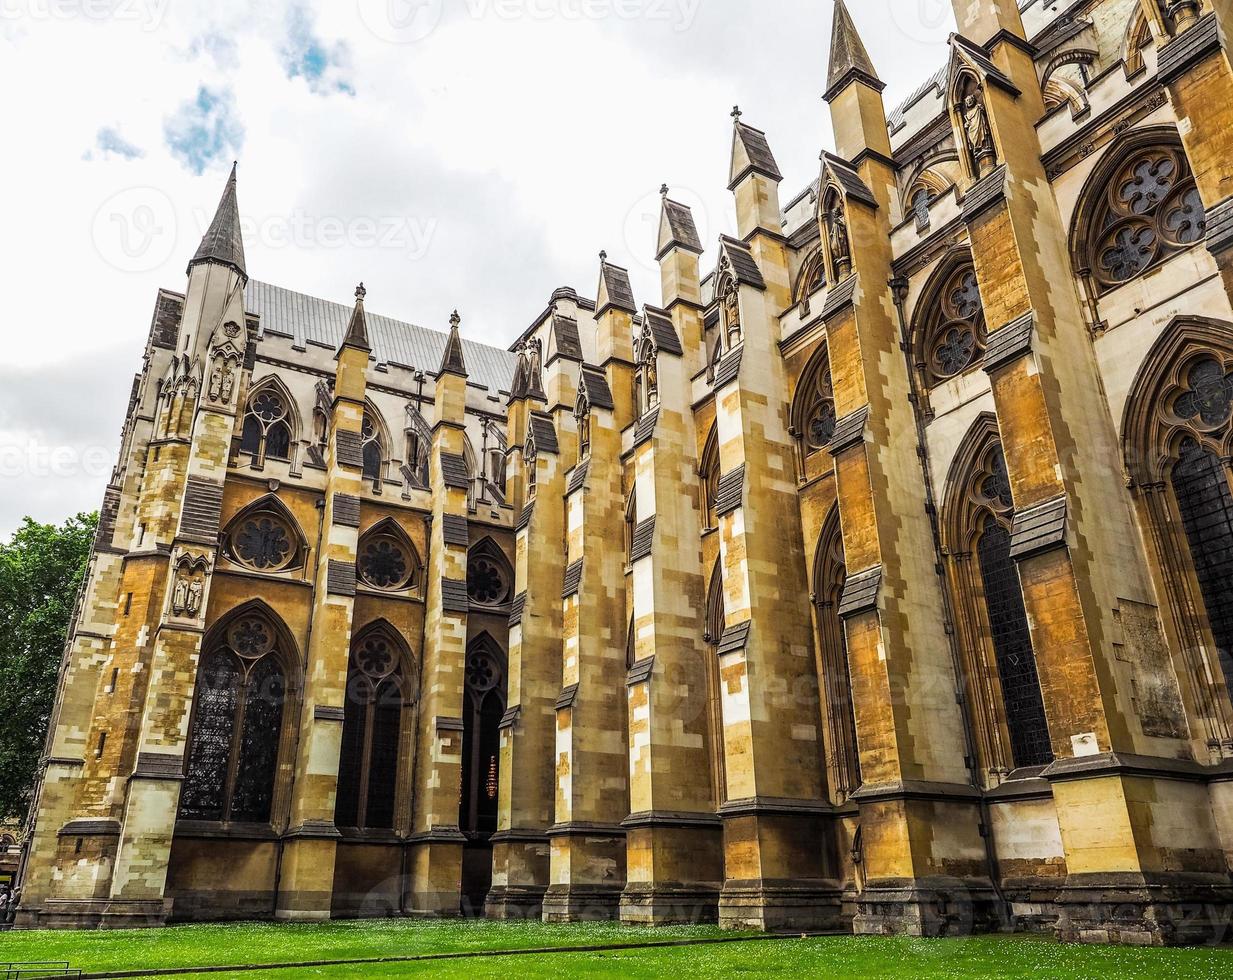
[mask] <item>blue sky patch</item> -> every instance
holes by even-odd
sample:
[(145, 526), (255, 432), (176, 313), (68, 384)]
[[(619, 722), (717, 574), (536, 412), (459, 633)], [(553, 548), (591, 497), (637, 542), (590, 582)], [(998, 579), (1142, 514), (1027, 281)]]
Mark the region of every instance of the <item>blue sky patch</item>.
[(354, 96), (355, 90), (348, 78), (350, 57), (348, 46), (343, 42), (327, 45), (315, 32), (312, 15), (306, 6), (297, 4), (290, 9), (287, 22), (287, 35), (281, 51), (283, 65), (289, 79), (303, 77), (313, 93), (323, 95), (339, 92)]
[(101, 127), (97, 133), (94, 147), (86, 151), (82, 159), (89, 160), (95, 159), (96, 150), (100, 158), (106, 159), (113, 155), (128, 160), (139, 158), (145, 155), (143, 150), (122, 137), (115, 127)]
[(221, 158), (229, 161), (238, 156), (243, 145), (245, 133), (244, 128), (238, 117), (234, 93), (229, 89), (214, 90), (203, 85), (199, 87), (195, 97), (185, 102), (176, 113), (165, 121), (164, 128), (165, 141), (174, 158), (199, 177), (213, 162)]

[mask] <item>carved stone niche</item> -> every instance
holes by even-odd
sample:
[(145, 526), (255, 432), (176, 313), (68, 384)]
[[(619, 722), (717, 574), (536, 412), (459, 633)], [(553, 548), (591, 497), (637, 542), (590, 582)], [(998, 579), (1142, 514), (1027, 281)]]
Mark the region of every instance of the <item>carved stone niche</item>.
[(203, 554), (187, 551), (180, 551), (173, 560), (169, 604), (170, 614), (177, 618), (198, 621), (203, 617), (206, 583), (210, 568), (209, 558)]

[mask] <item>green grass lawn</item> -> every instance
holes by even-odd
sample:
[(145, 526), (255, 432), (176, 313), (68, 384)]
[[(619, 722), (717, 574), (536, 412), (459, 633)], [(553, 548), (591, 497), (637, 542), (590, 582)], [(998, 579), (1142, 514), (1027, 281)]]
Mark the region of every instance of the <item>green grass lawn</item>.
[[(1148, 950), (1120, 947), (1065, 946), (1043, 938), (1008, 937), (938, 940), (826, 937), (653, 949), (528, 955), (437, 961), (268, 970), (219, 975), (257, 980), (306, 980), (311, 977), (464, 977), (468, 979), (533, 977), (720, 978), (785, 974), (806, 977), (993, 977), (1224, 980), (1233, 976), (1233, 948)], [(36, 932), (0, 934), (0, 961), (40, 959), (66, 960), (88, 972), (254, 963), (263, 964), (425, 954), (556, 947), (731, 936), (709, 927), (642, 930), (608, 924), (549, 926), (538, 923), (388, 921), (334, 922), (315, 925), (274, 925), (192, 926), (140, 931), (88, 932)]]

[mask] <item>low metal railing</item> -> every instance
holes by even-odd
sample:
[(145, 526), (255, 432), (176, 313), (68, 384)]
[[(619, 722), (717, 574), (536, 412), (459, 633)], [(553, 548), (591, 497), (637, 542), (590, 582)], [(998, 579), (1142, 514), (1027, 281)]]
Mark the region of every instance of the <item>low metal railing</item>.
[(71, 968), (69, 961), (33, 961), (29, 962), (0, 962), (0, 980), (43, 980), (43, 978), (76, 978), (82, 976), (82, 969)]

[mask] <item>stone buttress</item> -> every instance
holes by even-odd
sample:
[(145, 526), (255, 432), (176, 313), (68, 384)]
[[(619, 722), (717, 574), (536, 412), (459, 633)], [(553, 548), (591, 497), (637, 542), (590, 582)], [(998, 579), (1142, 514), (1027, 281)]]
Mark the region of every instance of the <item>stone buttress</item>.
[(724, 830), (725, 879), (719, 909), (723, 926), (797, 929), (829, 927), (837, 923), (839, 900), (835, 861), (827, 849), (829, 804), (825, 798), (817, 681), (804, 577), (794, 459), (784, 396), (786, 381), (779, 349), (779, 316), (788, 304), (790, 285), (778, 193), (780, 174), (763, 134), (740, 122), (738, 110), (734, 131), (730, 189), (735, 193), (739, 239), (722, 238), (716, 291), (720, 298), (723, 356), (715, 368), (713, 382), (721, 475), (717, 503), (726, 627), (717, 640), (727, 795), (719, 810)]
[(427, 566), (426, 609), (419, 732), (408, 907), (413, 914), (458, 915), (460, 910), (463, 848), (466, 839), (459, 828), (462, 768), (463, 710), (469, 601), (467, 586), (467, 528), (469, 478), (464, 456), (464, 424), (467, 377), (458, 327), (460, 322), (456, 312), (435, 386), (435, 410), (430, 467), (433, 512)]
[(942, 613), (943, 606), (912, 404), (890, 288), (894, 174), (879, 81), (842, 2), (836, 10), (828, 93), (839, 156), (823, 155), (819, 216), (830, 285), (822, 314), (826, 327), (837, 423), (828, 449), (834, 460), (847, 578), (838, 609), (846, 633), (863, 784), (851, 797), (860, 808), (862, 880), (854, 929), (859, 933), (943, 934), (968, 927), (972, 915), (987, 921), (994, 912), (976, 791), (964, 761), (964, 722), (956, 697), (957, 682)]
[(602, 258), (596, 317), (596, 365), (582, 365), (575, 415), (578, 427), (578, 460), (569, 477), (565, 506), (566, 567), (563, 582), (562, 690), (556, 702), (555, 821), (551, 831), (551, 882), (543, 903), (545, 921), (615, 918), (626, 877), (626, 832), (620, 823), (629, 812), (625, 718), (626, 642), (627, 622), (622, 533), (624, 515), (621, 434), (633, 419), (632, 319), (635, 309), (627, 273)]
[(715, 921), (723, 869), (722, 835), (712, 788), (708, 704), (713, 672), (712, 653), (705, 644), (705, 591), (700, 540), (703, 526), (696, 435), (691, 403), (692, 377), (705, 366), (698, 268), (700, 245), (689, 210), (664, 198), (659, 255), (668, 311), (644, 307), (637, 351), (639, 386), (632, 442), (635, 506), (629, 556), (633, 583), (633, 661), (628, 677), (630, 816), (626, 819), (628, 879), (621, 901), (621, 921), (652, 924)]
[(310, 640), (308, 648), (288, 831), (283, 850), (276, 914), (279, 919), (312, 921), (330, 918), (337, 846), (340, 836), (334, 821), (356, 591), (355, 571), (359, 534), (359, 512), (363, 486), (362, 434), (370, 348), (364, 305), (365, 290), (361, 283), (348, 330), (336, 356), (336, 371), (325, 456), (327, 470), (321, 544), (316, 558)]
[[(246, 275), (233, 169), (214, 219), (188, 269), (188, 285), (173, 358), (156, 397), (153, 439), (132, 449), (145, 457), (134, 494), (120, 502), (136, 509), (115, 595), (117, 623), (96, 670), (87, 669), (74, 686), (95, 680), (93, 703), (89, 719), (75, 691), (62, 712), (53, 751), (65, 761), (53, 763), (68, 779), (44, 796), (41, 833), (35, 844), (54, 867), (49, 878), (35, 875), (33, 891), (23, 898), (41, 925), (122, 925), (158, 923), (166, 918), (165, 885), (183, 770), (189, 717), (217, 544), (219, 515), (237, 404), (243, 404), (244, 384), (236, 382), (253, 339), (247, 335), (243, 296)], [(208, 390), (210, 376), (225, 363), (233, 381), (227, 398)], [(105, 559), (104, 575), (114, 575), (114, 562)], [(71, 718), (89, 734), (64, 727)], [(119, 533), (110, 544), (121, 548)]]
[(554, 758), (556, 741), (556, 701), (561, 691), (562, 602), (559, 594), (565, 566), (563, 546), (566, 458), (574, 458), (573, 411), (576, 397), (578, 362), (559, 356), (549, 361), (547, 394), (541, 385), (538, 349), (535, 359), (524, 349), (510, 396), (508, 415), (509, 500), (520, 517), (516, 525), (515, 596), (510, 626), (508, 709), (502, 721), (498, 830), (494, 836), (493, 883), (485, 908), (490, 918), (540, 918), (550, 878), (550, 847), (548, 835), (554, 816)]
[[(1193, 909), (1228, 899), (1226, 867), (1206, 788), (1172, 778), (1168, 763), (1189, 751), (1184, 739), (1146, 734), (1135, 711), (1131, 677), (1113, 655), (1120, 607), (1127, 602), (1155, 604), (1125, 492), (1117, 444), (1067, 256), (1067, 235), (1041, 163), (1041, 149), (1033, 124), (1043, 113), (1041, 90), (1018, 8), (1009, 0), (977, 5), (956, 1), (960, 34), (952, 39), (951, 100), (961, 79), (973, 79), (988, 116), (984, 147), (974, 149), (958, 107), (952, 108), (968, 177), (963, 208), (989, 331), (985, 368), (990, 377), (1016, 510), (1012, 542), (1032, 632), (1054, 759), (1043, 775), (1051, 782), (1069, 871), (1058, 904), (1060, 936), (1070, 940), (1100, 933), (1113, 940), (1161, 942), (1206, 938), (1214, 925)], [(1207, 167), (1201, 155), (1194, 166), (1201, 187)], [(1192, 814), (1183, 829), (1174, 818), (1181, 811)]]

